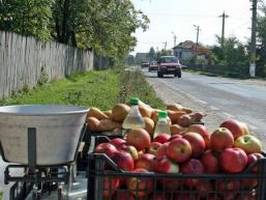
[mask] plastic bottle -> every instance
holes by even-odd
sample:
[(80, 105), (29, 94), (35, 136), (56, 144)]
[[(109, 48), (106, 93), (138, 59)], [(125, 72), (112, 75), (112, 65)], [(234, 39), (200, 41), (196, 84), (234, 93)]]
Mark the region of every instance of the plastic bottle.
[(166, 133), (170, 135), (171, 135), (169, 123), (168, 116), (167, 112), (163, 111), (160, 111), (159, 114), (159, 118), (156, 124), (155, 130), (154, 131), (153, 138), (157, 137), (159, 134)]
[(129, 112), (122, 125), (122, 128), (125, 129), (145, 128), (145, 124), (144, 120), (139, 111), (138, 107), (139, 99), (134, 97), (133, 96), (130, 100), (130, 103), (131, 107)]

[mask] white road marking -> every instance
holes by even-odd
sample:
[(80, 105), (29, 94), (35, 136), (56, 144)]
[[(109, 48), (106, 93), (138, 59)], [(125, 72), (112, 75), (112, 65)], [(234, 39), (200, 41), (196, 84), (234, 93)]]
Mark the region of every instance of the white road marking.
[(209, 104), (205, 101), (197, 99), (196, 101), (202, 104), (206, 105)]
[(214, 111), (216, 111), (220, 110), (220, 109), (214, 106), (210, 106), (210, 109)]
[(234, 116), (226, 112), (222, 112), (222, 114), (226, 116), (228, 118), (236, 118)]

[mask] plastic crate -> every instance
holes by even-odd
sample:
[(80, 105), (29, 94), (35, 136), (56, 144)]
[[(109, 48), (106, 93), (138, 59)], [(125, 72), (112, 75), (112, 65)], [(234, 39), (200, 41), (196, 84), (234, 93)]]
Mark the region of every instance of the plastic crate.
[[(88, 182), (88, 200), (116, 200), (114, 199), (123, 200), (178, 200), (254, 200), (266, 200), (266, 159), (259, 160), (256, 164), (258, 171), (257, 173), (251, 172), (251, 170), (255, 165), (245, 170), (245, 172), (237, 174), (203, 174), (197, 175), (189, 174), (161, 174), (152, 172), (146, 173), (141, 173), (127, 172), (120, 170), (112, 160), (104, 154), (99, 154), (90, 152), (88, 155), (88, 168), (87, 172)], [(133, 184), (134, 183), (133, 179), (137, 180), (135, 187), (130, 189), (126, 186), (125, 182), (129, 182), (130, 178)], [(93, 139), (95, 145), (102, 142), (106, 142), (106, 138), (99, 137)], [(117, 184), (117, 179), (120, 179), (120, 185)]]

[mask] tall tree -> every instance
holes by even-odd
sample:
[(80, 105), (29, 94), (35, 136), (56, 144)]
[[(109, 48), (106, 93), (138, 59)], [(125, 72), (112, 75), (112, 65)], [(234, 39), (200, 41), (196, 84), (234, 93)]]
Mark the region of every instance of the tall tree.
[[(221, 48), (219, 44), (219, 46), (213, 46), (212, 49), (212, 57), (213, 61), (217, 64), (234, 65), (247, 65), (248, 63), (248, 58), (246, 50), (244, 45), (235, 37), (228, 37), (230, 38), (225, 38), (224, 41), (223, 48)], [(221, 39), (218, 35), (217, 37), (218, 43), (221, 44)]]
[(53, 35), (58, 41), (83, 48), (92, 48), (98, 52), (113, 57), (124, 57), (127, 52), (136, 44), (136, 39), (130, 34), (140, 27), (145, 30), (147, 28), (148, 18), (141, 12), (136, 10), (130, 0), (105, 0), (101, 1), (95, 0), (56, 0), (53, 7), (54, 30), (55, 30)]
[(131, 0), (44, 0), (0, 0), (0, 29), (9, 31), (13, 31), (25, 35), (31, 35), (43, 39), (48, 39), (52, 38), (56, 41), (86, 49), (92, 49), (99, 54), (116, 59), (117, 58), (123, 59), (126, 54), (136, 45), (136, 38), (132, 35), (138, 27), (146, 30), (149, 20), (141, 11), (136, 10)]
[(156, 59), (156, 53), (154, 48), (152, 46), (149, 51), (149, 60), (152, 61)]
[(51, 16), (51, 0), (2, 0), (0, 3), (0, 29), (3, 30), (16, 32), (28, 36), (33, 36), (38, 38), (47, 40), (51, 38), (50, 33), (49, 25)]

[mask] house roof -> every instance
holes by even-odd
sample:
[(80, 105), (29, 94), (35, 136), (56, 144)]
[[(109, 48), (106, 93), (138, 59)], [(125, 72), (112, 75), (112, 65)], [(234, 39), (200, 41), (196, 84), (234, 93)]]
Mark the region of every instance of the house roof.
[[(196, 48), (196, 44), (193, 41), (189, 40), (185, 40), (187, 41), (181, 42), (176, 46), (172, 49), (182, 49), (193, 50), (193, 52)], [(198, 44), (197, 50), (198, 48), (198, 53), (208, 53), (209, 51), (209, 49), (200, 44)]]

